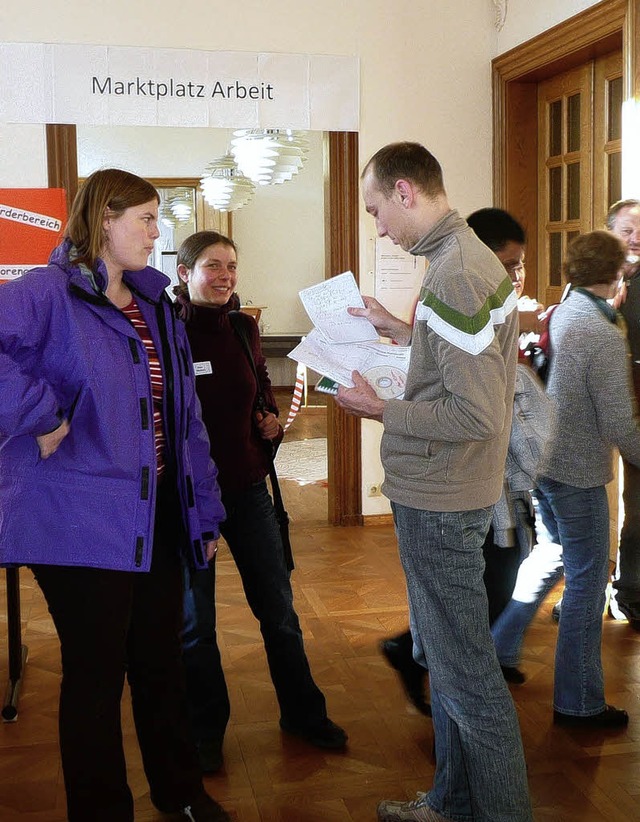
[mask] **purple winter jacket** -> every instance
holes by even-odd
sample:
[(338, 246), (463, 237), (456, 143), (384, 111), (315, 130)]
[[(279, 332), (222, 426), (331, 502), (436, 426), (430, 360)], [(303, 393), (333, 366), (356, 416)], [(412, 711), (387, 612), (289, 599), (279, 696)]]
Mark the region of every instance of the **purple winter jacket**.
[[(35, 269), (16, 281), (0, 285), (0, 564), (49, 564), (82, 566), (131, 571), (148, 571), (150, 567), (157, 480), (151, 385), (146, 350), (132, 324), (102, 295), (108, 279), (101, 260), (93, 284), (88, 270), (71, 265), (68, 258), (70, 244), (68, 240), (53, 251), (48, 266)], [(188, 539), (187, 562), (199, 568), (206, 567), (202, 542), (218, 537), (224, 511), (195, 390), (192, 361), (186, 335), (165, 292), (169, 279), (151, 267), (123, 274), (152, 335), (164, 372), (164, 421), (167, 438), (167, 461), (176, 465), (177, 485)], [(55, 429), (65, 417), (71, 428), (54, 455), (42, 460), (35, 437)]]

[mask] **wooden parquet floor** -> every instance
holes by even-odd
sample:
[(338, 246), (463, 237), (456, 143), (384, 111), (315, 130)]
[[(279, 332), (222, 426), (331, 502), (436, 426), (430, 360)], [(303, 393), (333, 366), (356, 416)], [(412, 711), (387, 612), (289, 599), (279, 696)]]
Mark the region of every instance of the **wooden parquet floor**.
[[(259, 631), (244, 599), (237, 571), (225, 547), (220, 548), (218, 579), (220, 643), (230, 691), (232, 717), (225, 741), (223, 771), (206, 778), (207, 789), (241, 822), (374, 822), (376, 803), (383, 798), (410, 798), (430, 785), (433, 772), (431, 722), (407, 705), (395, 675), (377, 651), (378, 640), (404, 629), (407, 619), (405, 586), (391, 527), (335, 528), (326, 525), (326, 488), (285, 483), (284, 490), (289, 508), (297, 567), (293, 577), (297, 606), (314, 675), (327, 697), (331, 717), (346, 728), (351, 738), (345, 753), (321, 752), (279, 732), (277, 704), (268, 673)], [(551, 701), (556, 627), (550, 617), (553, 595), (535, 620), (527, 638), (522, 668), (529, 675), (526, 685), (512, 688), (521, 723), (536, 821), (541, 822), (632, 822), (640, 819), (640, 636), (623, 623), (604, 618), (604, 656), (608, 699), (630, 711), (630, 728), (618, 733), (570, 731), (553, 727)], [(57, 746), (57, 705), (60, 669), (58, 645), (43, 599), (28, 570), (21, 570), (23, 637), (30, 650), (16, 723), (0, 725), (0, 822), (60, 822), (65, 819), (65, 804)], [(151, 805), (135, 739), (127, 695), (123, 703), (125, 744), (138, 822), (159, 822), (162, 818)], [(307, 413), (307, 436), (318, 436), (311, 412)], [(0, 677), (6, 673), (6, 650), (0, 649)], [(0, 621), (5, 621), (4, 589), (1, 585)]]

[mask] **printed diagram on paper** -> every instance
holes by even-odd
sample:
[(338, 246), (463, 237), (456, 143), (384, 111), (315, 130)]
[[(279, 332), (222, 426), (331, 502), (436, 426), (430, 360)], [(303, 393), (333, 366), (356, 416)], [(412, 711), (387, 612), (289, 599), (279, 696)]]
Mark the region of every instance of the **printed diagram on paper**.
[(288, 356), (346, 387), (353, 387), (352, 371), (358, 370), (382, 399), (401, 398), (404, 393), (409, 362), (410, 348), (379, 342), (379, 337), (373, 325), (366, 319), (351, 316), (347, 311), (347, 307), (365, 307), (352, 273), (347, 272), (300, 292), (300, 298), (315, 327)]

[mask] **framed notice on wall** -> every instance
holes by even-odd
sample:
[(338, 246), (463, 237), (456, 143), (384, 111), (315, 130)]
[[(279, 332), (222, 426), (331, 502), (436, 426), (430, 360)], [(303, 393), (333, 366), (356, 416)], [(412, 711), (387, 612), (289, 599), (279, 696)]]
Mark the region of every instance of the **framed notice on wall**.
[(387, 237), (375, 239), (375, 296), (387, 310), (405, 322), (412, 323), (419, 294), (426, 270), (426, 261), (424, 257), (411, 255), (396, 245)]
[(66, 195), (64, 189), (24, 189), (0, 189), (0, 283), (17, 278), (30, 269), (47, 263), (51, 252), (61, 241), (67, 217), (66, 206)]

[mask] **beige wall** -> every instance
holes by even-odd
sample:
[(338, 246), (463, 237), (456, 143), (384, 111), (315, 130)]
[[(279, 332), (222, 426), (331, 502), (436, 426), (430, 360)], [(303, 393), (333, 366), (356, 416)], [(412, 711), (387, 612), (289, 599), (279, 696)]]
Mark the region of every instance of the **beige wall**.
[(508, 9), (504, 27), (497, 37), (494, 57), (499, 55), (545, 31), (592, 6), (596, 5), (599, 0), (549, 0), (537, 0), (533, 2), (529, 0), (508, 0)]

